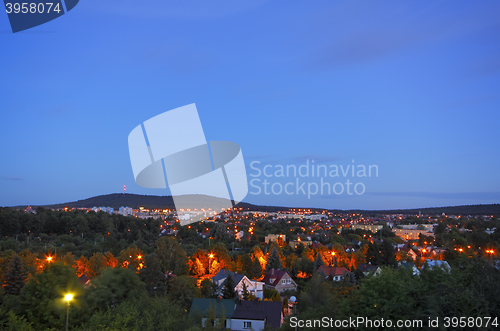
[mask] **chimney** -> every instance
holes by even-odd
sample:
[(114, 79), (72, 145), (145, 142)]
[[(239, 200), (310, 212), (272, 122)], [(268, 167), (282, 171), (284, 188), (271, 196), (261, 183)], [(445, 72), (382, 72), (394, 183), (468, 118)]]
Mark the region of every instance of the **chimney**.
[(271, 269), (271, 275), (274, 275), (274, 269)]

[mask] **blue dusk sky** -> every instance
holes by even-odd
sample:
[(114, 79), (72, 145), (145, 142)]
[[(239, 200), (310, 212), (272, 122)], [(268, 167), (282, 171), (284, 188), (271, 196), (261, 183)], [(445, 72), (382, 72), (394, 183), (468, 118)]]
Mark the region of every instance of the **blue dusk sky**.
[[(250, 184), (246, 202), (268, 205), (349, 209), (414, 208), (500, 202), (500, 1), (381, 1), (175, 0), (82, 0), (72, 11), (46, 24), (13, 34), (6, 14), (0, 14), (0, 103), (1, 119), (0, 142), (0, 206), (33, 205), (67, 202), (103, 194), (119, 193), (126, 184), (128, 193), (170, 195), (169, 189), (146, 189), (135, 184), (128, 152), (127, 138), (132, 129), (149, 118), (169, 110), (195, 102), (207, 140), (229, 140), (241, 145)], [(275, 177), (279, 167), (308, 165), (324, 165), (329, 169), (376, 165), (378, 172), (370, 177), (343, 176), (341, 169), (338, 177)], [(321, 179), (342, 192), (307, 195), (307, 184), (318, 185)], [(278, 191), (290, 182), (289, 194), (264, 194), (264, 178)], [(363, 188), (363, 194), (347, 194), (347, 180)], [(257, 176), (265, 166), (271, 177)], [(294, 186), (305, 182), (305, 195)]]

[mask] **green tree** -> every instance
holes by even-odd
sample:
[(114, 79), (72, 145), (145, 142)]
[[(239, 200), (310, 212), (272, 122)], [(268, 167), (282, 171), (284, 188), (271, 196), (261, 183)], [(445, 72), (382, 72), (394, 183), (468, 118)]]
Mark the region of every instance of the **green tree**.
[(232, 261), (226, 246), (224, 243), (218, 242), (220, 243), (218, 243), (212, 247), (211, 252), (215, 257), (219, 264), (219, 269), (225, 269), (234, 270)]
[(74, 298), (71, 303), (70, 318), (74, 323), (78, 324), (86, 318), (87, 314), (86, 302), (83, 298), (83, 287), (75, 274), (74, 269), (61, 263), (52, 263), (28, 282), (21, 291), (23, 300), (21, 305), (28, 322), (33, 323), (34, 328), (38, 330), (49, 328), (63, 329), (66, 315), (66, 303), (63, 298), (66, 293), (72, 293)]
[(244, 274), (249, 274), (252, 267), (252, 260), (249, 254), (242, 254), (244, 255), (239, 255), (237, 258), (237, 272)]
[(265, 288), (263, 294), (265, 300), (270, 301), (280, 301), (281, 299), (280, 292), (275, 289), (271, 289)]
[(117, 268), (108, 268), (103, 271), (101, 275), (95, 278), (92, 282), (93, 286), (90, 289), (88, 296), (89, 303), (94, 310), (106, 310), (114, 307), (121, 302), (127, 299), (138, 299), (146, 294), (145, 285), (140, 279), (138, 275), (131, 269)]
[(11, 259), (8, 268), (3, 276), (3, 287), (5, 294), (17, 295), (21, 293), (21, 289), (25, 286), (28, 276), (28, 274), (23, 265), (23, 261), (16, 253)]
[(168, 237), (162, 237), (156, 241), (157, 249), (157, 257), (160, 261), (161, 266), (163, 272), (171, 272), (176, 275), (182, 275), (188, 273), (187, 256), (186, 252), (174, 238)]
[(33, 331), (35, 330), (32, 325), (32, 324), (27, 321), (25, 317), (15, 315), (13, 311), (9, 311), (7, 314), (7, 321), (4, 326), (0, 325), (4, 331)]
[(370, 243), (369, 245), (368, 243), (368, 248), (366, 254), (366, 261), (374, 265), (378, 265), (382, 264), (383, 258), (381, 252), (380, 247), (378, 244)]
[(94, 253), (90, 259), (88, 260), (87, 269), (88, 273), (88, 277), (92, 279), (95, 277), (99, 276), (102, 272), (108, 265), (106, 256), (101, 253)]
[(272, 269), (281, 269), (282, 267), (278, 250), (277, 251), (276, 247), (273, 247), (268, 257), (266, 267), (266, 272)]
[(205, 298), (216, 298), (217, 294), (217, 285), (212, 281), (210, 279), (206, 278), (201, 283), (200, 292), (201, 290), (201, 296)]
[(79, 330), (83, 331), (104, 330), (150, 331), (163, 330), (187, 330), (193, 326), (191, 321), (188, 319), (187, 312), (182, 308), (165, 297), (150, 298), (142, 297), (134, 300), (128, 299), (119, 304), (113, 309), (102, 311), (96, 311), (92, 316)]
[(144, 266), (139, 272), (141, 280), (145, 283), (147, 292), (151, 296), (160, 295), (164, 295), (166, 292), (166, 286), (164, 281), (165, 277), (161, 269), (160, 261), (157, 259), (155, 254), (149, 254), (144, 259)]
[(201, 295), (200, 289), (196, 285), (196, 280), (190, 277), (186, 276), (173, 276), (167, 278), (167, 295), (170, 299), (170, 300), (183, 308), (187, 310), (191, 307), (192, 300), (196, 297), (200, 297)]
[(235, 286), (232, 276), (228, 275), (225, 279), (223, 283), (222, 294), (223, 299), (233, 299), (237, 297), (237, 293), (235, 289), (236, 284)]
[(396, 264), (396, 260), (394, 251), (394, 247), (392, 245), (389, 241), (385, 240), (380, 246), (381, 258), (381, 264), (389, 266), (395, 266)]
[(277, 301), (281, 302), (281, 297), (279, 291), (275, 290), (274, 289), (273, 294), (271, 298), (272, 301)]
[(324, 265), (324, 263), (321, 257), (321, 255), (322, 254), (318, 253), (315, 260), (313, 266), (314, 264), (314, 271), (317, 271), (318, 270), (320, 266)]
[(248, 290), (245, 282), (243, 282), (243, 300), (251, 300), (251, 294)]
[(260, 263), (258, 259), (254, 259), (251, 266), (250, 273), (249, 275), (251, 279), (259, 279), (262, 275), (262, 268)]

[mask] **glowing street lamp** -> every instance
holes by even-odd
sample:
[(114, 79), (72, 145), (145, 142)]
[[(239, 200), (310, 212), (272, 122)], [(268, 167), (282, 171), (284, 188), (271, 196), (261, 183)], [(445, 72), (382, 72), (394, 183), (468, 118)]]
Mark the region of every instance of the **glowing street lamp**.
[(66, 331), (68, 331), (69, 314), (70, 301), (73, 299), (73, 295), (71, 294), (66, 294), (64, 298), (64, 299), (67, 303), (67, 312), (66, 327)]
[(48, 256), (46, 259), (48, 263), (49, 261), (49, 264), (52, 260), (52, 256)]

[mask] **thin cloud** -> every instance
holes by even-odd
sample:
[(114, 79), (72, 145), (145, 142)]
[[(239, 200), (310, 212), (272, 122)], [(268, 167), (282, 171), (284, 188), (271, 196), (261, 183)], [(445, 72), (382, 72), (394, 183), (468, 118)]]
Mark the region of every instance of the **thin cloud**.
[(436, 192), (366, 192), (365, 195), (388, 197), (410, 197), (414, 198), (451, 199), (460, 199), (483, 200), (496, 200), (500, 201), (500, 192), (456, 192), (452, 193)]
[(0, 176), (0, 179), (4, 180), (15, 181), (23, 181), (24, 179), (19, 177), (5, 176)]

